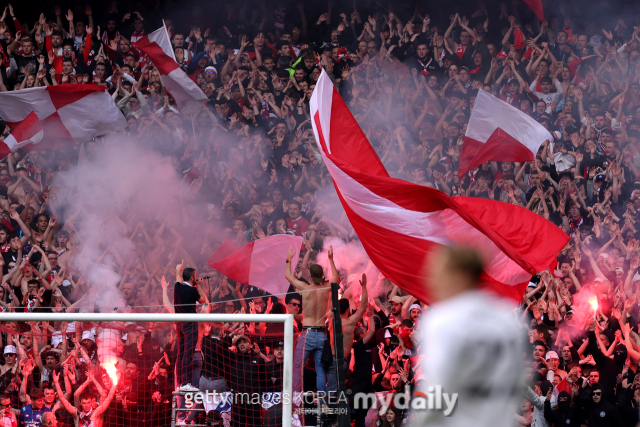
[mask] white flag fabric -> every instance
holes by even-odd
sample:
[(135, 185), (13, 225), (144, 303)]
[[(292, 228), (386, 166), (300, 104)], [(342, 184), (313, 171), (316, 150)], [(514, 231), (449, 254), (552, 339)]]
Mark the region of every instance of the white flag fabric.
[(13, 131), (2, 141), (0, 141), (0, 161), (7, 157), (10, 153), (27, 146), (37, 144), (42, 141), (44, 134), (42, 126), (35, 112), (31, 112), (26, 118), (11, 129)]
[(180, 111), (185, 114), (190, 115), (194, 114), (209, 100), (204, 93), (196, 84), (179, 66), (174, 57), (173, 49), (166, 30), (164, 26), (159, 29), (149, 34), (144, 36), (136, 42), (136, 48), (147, 54), (162, 76), (162, 80), (168, 91), (175, 100)]
[[(127, 122), (104, 86), (89, 84), (63, 84), (59, 85), (26, 89), (18, 91), (0, 93), (0, 117), (15, 132), (23, 121), (30, 130), (21, 135), (27, 139), (19, 140), (20, 134), (14, 136), (17, 144), (26, 143), (29, 138), (32, 143), (37, 143), (37, 150), (46, 150), (69, 144), (82, 143), (98, 136), (121, 130), (127, 126)], [(36, 135), (40, 130), (32, 132), (39, 128), (34, 122), (37, 117), (42, 133), (41, 139)], [(5, 139), (5, 145), (10, 142)]]
[(553, 143), (553, 137), (544, 127), (528, 115), (507, 103), (482, 90), (479, 90), (468, 125), (460, 156), (460, 162), (458, 174), (461, 180), (464, 174), (488, 161), (497, 161), (518, 162), (533, 161), (541, 145), (547, 140)]

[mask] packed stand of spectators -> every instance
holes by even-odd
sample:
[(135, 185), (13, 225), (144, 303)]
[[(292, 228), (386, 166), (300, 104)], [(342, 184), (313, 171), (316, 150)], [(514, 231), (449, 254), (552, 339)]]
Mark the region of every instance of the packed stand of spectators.
[[(303, 280), (322, 285), (323, 274), (314, 262), (329, 236), (351, 242), (357, 238), (340, 205), (313, 138), (308, 103), (322, 68), (329, 74), (392, 176), (435, 188), (453, 196), (489, 198), (519, 205), (554, 222), (573, 238), (554, 266), (534, 277), (514, 318), (529, 335), (532, 351), (526, 355), (528, 385), (515, 420), (520, 425), (635, 426), (640, 403), (639, 260), (640, 160), (640, 40), (636, 4), (609, 2), (590, 8), (571, 0), (547, 7), (542, 25), (524, 3), (424, 4), (366, 2), (314, 4), (242, 2), (124, 4), (114, 1), (104, 4), (45, 7), (16, 13), (11, 5), (5, 7), (0, 28), (1, 92), (51, 85), (97, 84), (106, 86), (129, 124), (121, 133), (163, 156), (188, 184), (190, 195), (211, 205), (202, 232), (184, 238), (182, 227), (197, 216), (195, 202), (176, 211), (179, 221), (132, 217), (125, 212), (114, 214), (136, 247), (136, 263), (118, 259), (124, 310), (159, 313), (185, 310), (172, 296), (199, 301), (198, 312), (294, 313), (298, 333), (304, 331), (304, 303)], [(282, 358), (281, 331), (268, 324), (200, 326), (186, 332), (187, 326), (68, 324), (64, 322), (4, 323), (1, 332), (0, 403), (4, 425), (129, 425), (146, 423), (169, 426), (174, 378), (203, 390), (256, 390), (273, 393), (281, 387)], [(3, 311), (91, 312), (97, 295), (73, 261), (82, 250), (83, 230), (77, 225), (83, 209), (61, 216), (52, 201), (64, 196), (73, 205), (73, 192), (61, 193), (53, 184), (58, 173), (93, 158), (100, 139), (47, 152), (16, 152), (0, 163), (1, 244), (3, 271), (0, 305)], [(383, 289), (369, 285), (370, 304), (339, 307), (349, 328), (346, 364), (350, 390), (402, 393), (424, 381), (417, 327), (425, 306), (385, 279)], [(458, 181), (457, 167), (463, 138), (478, 89), (488, 91), (537, 120), (555, 136), (531, 163), (489, 162)], [(287, 295), (266, 295), (260, 289), (235, 282), (206, 267), (206, 258), (228, 237), (238, 245), (285, 232), (304, 237), (303, 256), (289, 279), (294, 285)], [(158, 70), (135, 48), (136, 40), (164, 24), (173, 42), (177, 62), (210, 99), (194, 117), (184, 117), (167, 94)], [(305, 371), (305, 390), (327, 390), (336, 366), (318, 355), (325, 344), (315, 343)], [(360, 410), (351, 412), (356, 425), (395, 426), (411, 422), (410, 413), (391, 406), (372, 419)], [(278, 425), (281, 419), (268, 408), (245, 405), (224, 423)], [(118, 382), (97, 362), (105, 330), (117, 335)], [(186, 362), (177, 362), (179, 336), (195, 336)], [(342, 288), (357, 283), (341, 270)], [(192, 268), (207, 279), (200, 286)], [(160, 280), (176, 276), (176, 286)], [(33, 28), (19, 19), (35, 20)], [(180, 421), (199, 422), (195, 415)]]

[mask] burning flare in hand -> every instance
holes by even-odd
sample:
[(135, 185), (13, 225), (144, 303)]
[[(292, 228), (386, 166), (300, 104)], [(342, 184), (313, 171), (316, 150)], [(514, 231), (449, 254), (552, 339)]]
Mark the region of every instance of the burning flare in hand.
[(598, 307), (598, 300), (596, 296), (594, 295), (593, 297), (589, 299), (589, 303), (593, 309), (594, 311), (594, 321), (596, 318)]
[(106, 371), (110, 378), (111, 378), (112, 384), (117, 384), (118, 382), (117, 367), (116, 369), (115, 363), (103, 363), (102, 366)]

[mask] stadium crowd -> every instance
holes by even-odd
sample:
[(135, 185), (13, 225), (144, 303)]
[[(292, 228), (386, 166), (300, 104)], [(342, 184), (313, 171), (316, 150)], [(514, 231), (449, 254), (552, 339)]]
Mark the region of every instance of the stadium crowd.
[[(93, 83), (106, 86), (129, 124), (121, 133), (160, 155), (184, 178), (189, 197), (211, 205), (198, 233), (185, 234), (183, 227), (198, 218), (196, 203), (186, 203), (171, 220), (134, 217), (127, 211), (110, 214), (136, 248), (131, 261), (114, 257), (126, 310), (143, 313), (194, 312), (294, 313), (298, 338), (294, 383), (303, 376), (305, 391), (335, 391), (336, 362), (331, 360), (330, 325), (325, 327), (329, 294), (323, 269), (315, 262), (327, 239), (358, 240), (338, 200), (312, 134), (308, 103), (322, 68), (328, 73), (392, 176), (458, 196), (487, 198), (523, 206), (556, 224), (572, 238), (554, 266), (534, 276), (513, 316), (529, 339), (531, 351), (523, 356), (527, 385), (513, 423), (523, 426), (636, 426), (640, 401), (640, 336), (637, 329), (640, 304), (640, 17), (634, 2), (601, 2), (591, 9), (572, 0), (545, 5), (546, 22), (541, 24), (524, 2), (470, 2), (450, 4), (351, 2), (159, 2), (130, 4), (113, 0), (107, 4), (42, 5), (42, 9), (4, 7), (0, 27), (0, 91), (18, 91), (40, 86)], [(0, 416), (5, 427), (171, 425), (173, 391), (261, 392), (262, 403), (205, 404), (207, 415), (179, 410), (176, 423), (240, 425), (280, 425), (283, 358), (282, 329), (269, 324), (100, 324), (59, 322), (1, 323)], [(73, 191), (61, 192), (55, 177), (82, 161), (92, 163), (99, 139), (46, 152), (17, 150), (0, 163), (0, 247), (3, 270), (0, 303), (3, 312), (92, 312), (99, 295), (77, 262), (86, 234), (79, 222), (90, 206), (59, 212), (60, 198), (73, 207)], [(341, 303), (348, 388), (354, 392), (409, 393), (420, 385), (425, 354), (416, 331), (427, 306), (385, 279), (381, 287), (333, 268), (329, 280), (361, 289), (362, 300)], [(530, 163), (489, 162), (458, 180), (460, 149), (478, 89), (487, 91), (536, 119), (554, 135)], [(227, 237), (238, 245), (287, 232), (305, 239), (300, 263), (283, 273), (292, 285), (287, 295), (268, 295), (257, 287), (234, 282), (205, 265), (209, 256)], [(165, 24), (174, 48), (176, 61), (210, 99), (202, 110), (189, 118), (178, 111), (154, 65), (136, 49), (136, 41)], [(350, 410), (355, 427), (411, 424), (411, 412), (390, 405), (380, 411)], [(113, 349), (116, 374), (100, 363), (101, 347)], [(322, 421), (335, 421), (330, 401)]]

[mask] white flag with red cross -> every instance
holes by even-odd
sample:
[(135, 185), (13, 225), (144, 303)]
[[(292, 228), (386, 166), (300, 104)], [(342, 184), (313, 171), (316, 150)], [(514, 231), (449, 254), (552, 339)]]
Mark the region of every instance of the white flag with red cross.
[(46, 150), (65, 145), (85, 142), (95, 137), (121, 130), (128, 125), (125, 118), (103, 85), (63, 84), (54, 86), (40, 87), (11, 92), (0, 92), (0, 116), (12, 130), (13, 138), (6, 138), (4, 150), (0, 147), (0, 153), (5, 156), (21, 147), (28, 148), (31, 143), (40, 150)]

